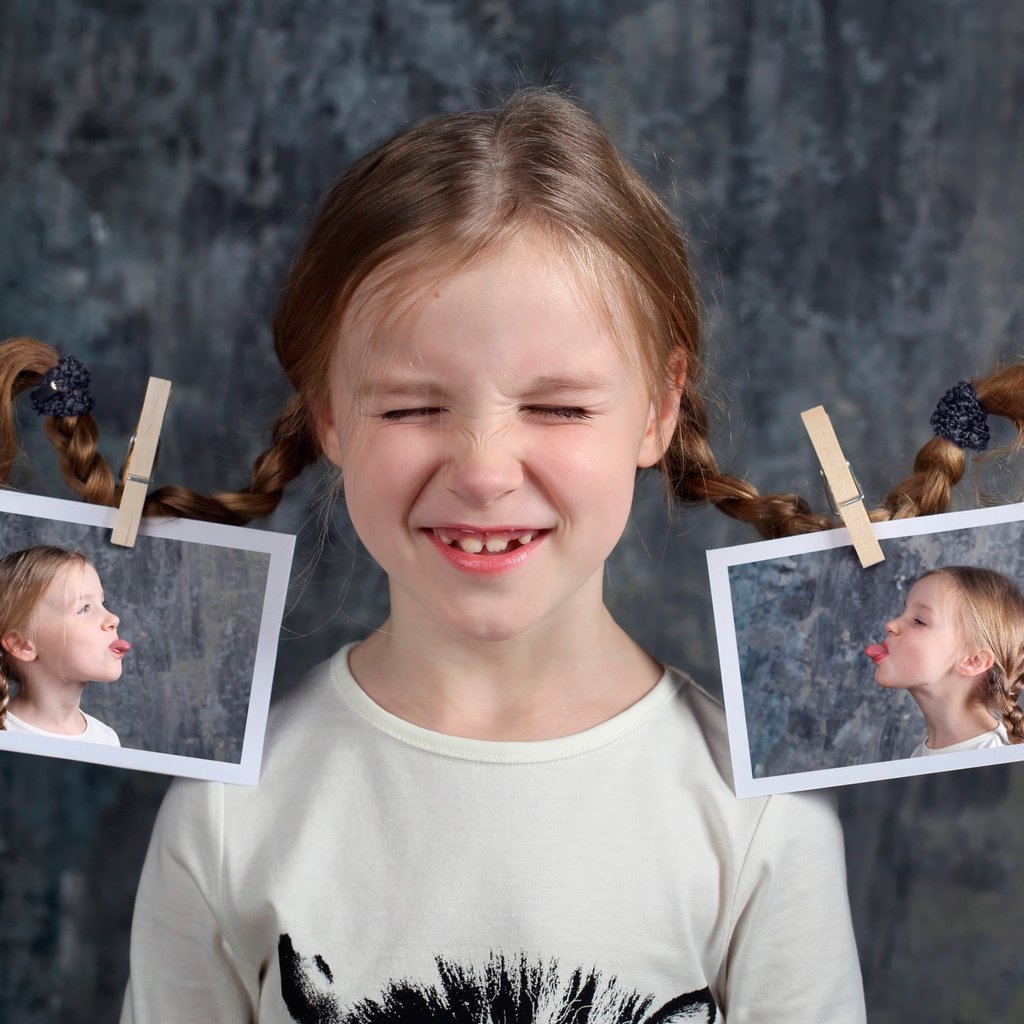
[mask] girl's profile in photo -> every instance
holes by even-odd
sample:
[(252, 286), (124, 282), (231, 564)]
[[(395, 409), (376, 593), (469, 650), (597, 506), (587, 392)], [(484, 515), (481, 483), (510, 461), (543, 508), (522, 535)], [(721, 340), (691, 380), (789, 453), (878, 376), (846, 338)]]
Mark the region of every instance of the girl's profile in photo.
[(115, 682), (122, 674), (122, 658), (132, 645), (118, 636), (119, 618), (104, 606), (103, 586), (96, 570), (81, 552), (50, 546), (37, 546), (10, 553), (0, 560), (0, 729), (37, 735), (117, 746), (121, 745), (115, 730), (80, 710), (81, 697), (88, 682)]
[(993, 570), (966, 566), (947, 566), (925, 573), (912, 586), (901, 614), (885, 624), (886, 641), (869, 645), (864, 651), (875, 664), (876, 681), (882, 687), (907, 690), (916, 701), (925, 719), (927, 738), (913, 751), (912, 757), (1004, 746), (1024, 742), (1024, 714), (1018, 702), (1024, 680), (1024, 597), (1014, 581)]

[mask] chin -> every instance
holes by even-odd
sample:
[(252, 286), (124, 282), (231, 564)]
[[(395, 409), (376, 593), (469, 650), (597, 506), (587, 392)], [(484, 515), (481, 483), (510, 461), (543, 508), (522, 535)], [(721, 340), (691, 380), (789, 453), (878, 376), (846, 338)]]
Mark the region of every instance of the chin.
[(906, 684), (901, 681), (882, 678), (876, 673), (876, 684), (880, 687), (886, 689), (906, 689)]
[(492, 614), (482, 614), (476, 617), (463, 617), (459, 620), (451, 623), (450, 628), (459, 638), (471, 643), (496, 644), (517, 639), (530, 633), (538, 623), (532, 619), (527, 620), (521, 615), (496, 612)]

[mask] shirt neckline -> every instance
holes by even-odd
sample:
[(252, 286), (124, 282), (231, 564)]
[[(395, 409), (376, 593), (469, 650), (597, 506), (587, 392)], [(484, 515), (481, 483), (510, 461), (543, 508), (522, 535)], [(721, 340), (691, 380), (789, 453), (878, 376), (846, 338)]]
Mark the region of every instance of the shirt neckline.
[(7, 719), (13, 721), (27, 732), (42, 736), (60, 739), (81, 740), (90, 731), (90, 721), (87, 715), (79, 709), (84, 725), (83, 732), (74, 734), (58, 733), (35, 726), (9, 711), (7, 713)]
[(357, 644), (350, 643), (337, 652), (331, 663), (332, 675), (344, 698), (357, 715), (377, 730), (408, 746), (453, 759), (496, 764), (536, 764), (580, 756), (609, 745), (641, 727), (674, 697), (677, 688), (671, 670), (666, 668), (658, 682), (646, 695), (611, 719), (578, 733), (552, 739), (532, 741), (496, 741), (453, 736), (417, 726), (387, 711), (370, 698), (356, 681), (349, 668), (348, 654)]

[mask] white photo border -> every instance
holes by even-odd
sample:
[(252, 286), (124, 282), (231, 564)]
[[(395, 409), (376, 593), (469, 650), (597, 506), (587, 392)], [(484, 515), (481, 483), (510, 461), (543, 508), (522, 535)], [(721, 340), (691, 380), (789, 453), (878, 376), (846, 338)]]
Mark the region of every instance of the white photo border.
[[(141, 520), (138, 536), (264, 553), (270, 557), (239, 762), (235, 762), (88, 743), (3, 731), (3, 750), (198, 779), (248, 785), (258, 784), (278, 644), (288, 590), (295, 539), (294, 535), (176, 518), (148, 517)], [(0, 515), (19, 516), (112, 530), (118, 509), (0, 489)]]
[[(800, 791), (1024, 761), (1024, 744), (830, 768), (765, 777), (753, 777), (747, 723), (741, 680), (738, 644), (729, 575), (730, 567), (792, 556), (849, 547), (851, 559), (856, 557), (849, 534), (845, 528), (706, 551), (721, 670), (735, 792), (739, 798)], [(885, 552), (885, 541), (1024, 521), (1024, 502), (872, 524)]]

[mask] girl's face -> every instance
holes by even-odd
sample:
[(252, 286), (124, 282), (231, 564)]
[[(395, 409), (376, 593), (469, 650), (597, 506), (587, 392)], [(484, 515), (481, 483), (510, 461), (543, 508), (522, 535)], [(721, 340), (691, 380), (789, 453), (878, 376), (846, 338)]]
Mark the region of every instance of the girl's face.
[(56, 574), (36, 608), (31, 623), (32, 673), (70, 682), (100, 681), (109, 682), (117, 680), (122, 672), (122, 656), (128, 645), (117, 637), (118, 617), (104, 608), (102, 585), (95, 568), (86, 563), (73, 563)]
[[(427, 289), (409, 312), (370, 334), (377, 310), (369, 304), (347, 324), (331, 382), (331, 408), (323, 418), (321, 437), (327, 455), (341, 468), (347, 507), (360, 538), (389, 576), (393, 627), (412, 618), (432, 630), (485, 640), (503, 640), (546, 622), (572, 628), (601, 605), (602, 567), (628, 520), (636, 468), (656, 463), (674, 424), (678, 393), (656, 404), (568, 269), (541, 238), (529, 237)], [(368, 373), (358, 355), (374, 351)]]
[(947, 679), (962, 680), (965, 675), (966, 653), (958, 625), (955, 589), (942, 574), (925, 577), (915, 583), (909, 592), (904, 610), (900, 616), (886, 623), (886, 639), (883, 645), (873, 645), (869, 652), (876, 664), (876, 681), (884, 687), (903, 688), (932, 685)]

